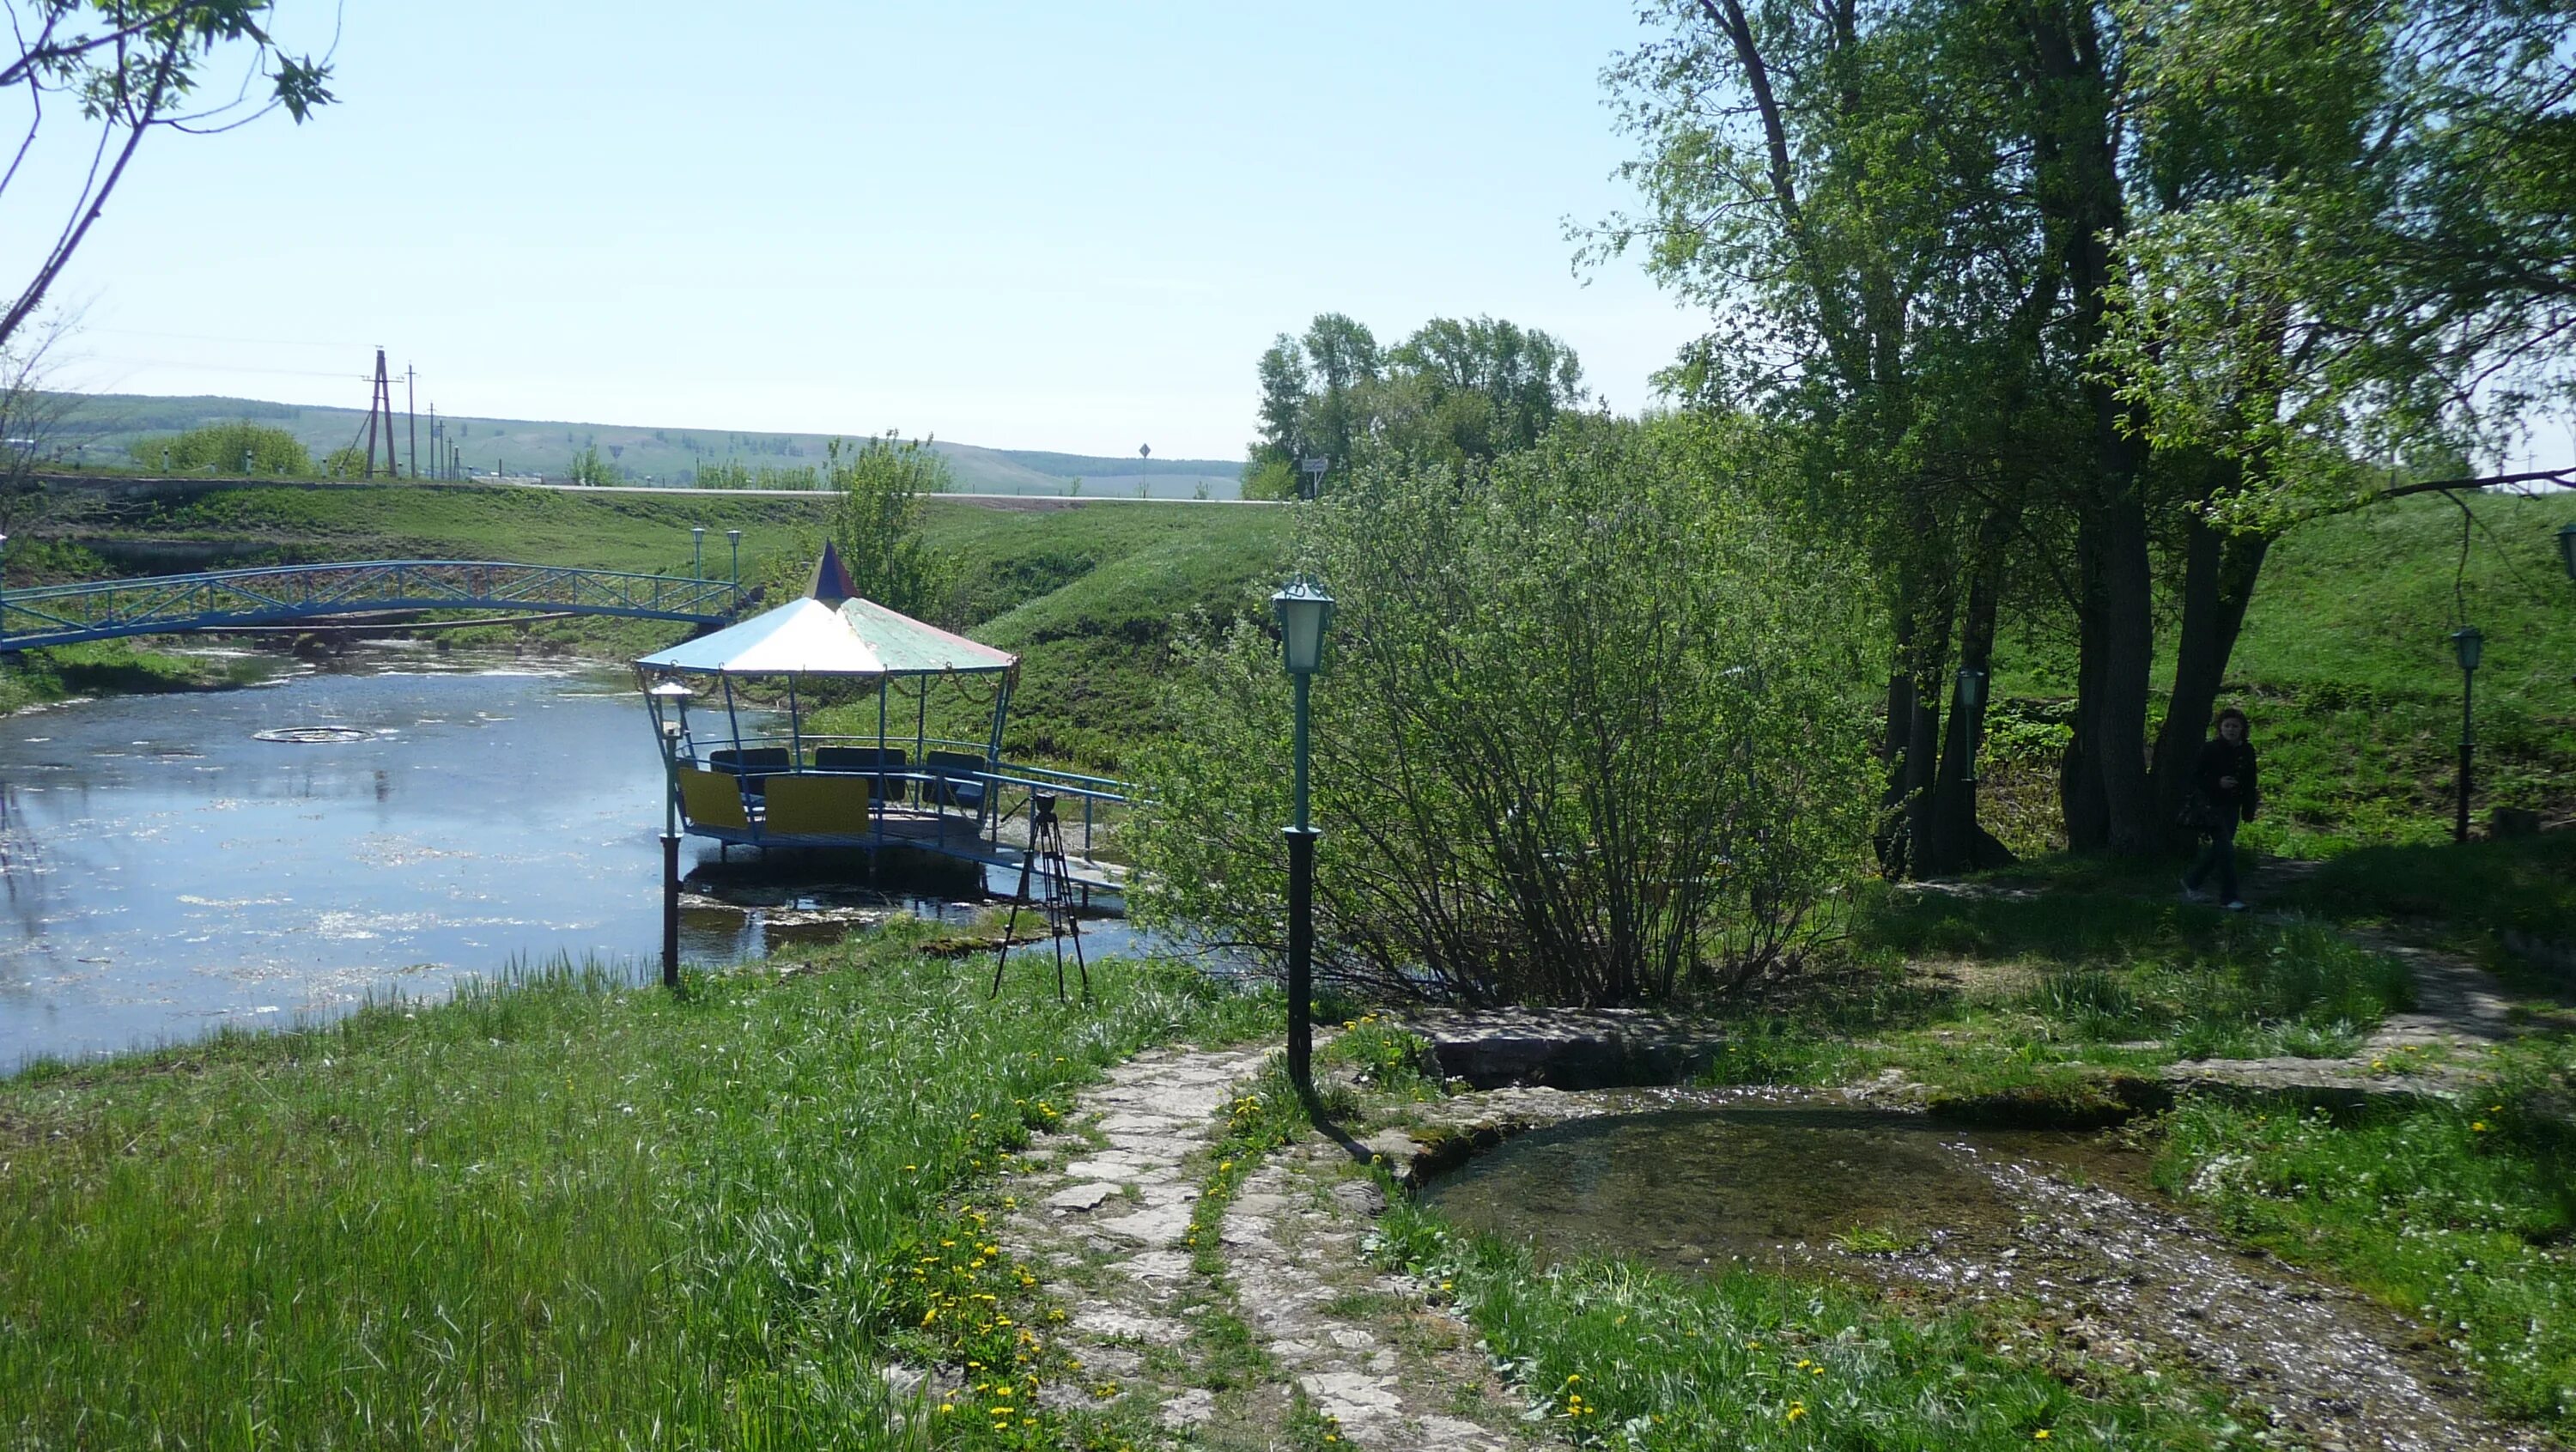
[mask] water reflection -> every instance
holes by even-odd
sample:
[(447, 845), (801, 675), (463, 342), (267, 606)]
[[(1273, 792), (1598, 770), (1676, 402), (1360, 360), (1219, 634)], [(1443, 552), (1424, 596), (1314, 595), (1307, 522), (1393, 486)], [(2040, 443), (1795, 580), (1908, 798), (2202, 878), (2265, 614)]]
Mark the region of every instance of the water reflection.
[[(372, 653), (345, 668), (304, 673), (260, 689), (72, 703), (0, 721), (0, 1072), (34, 1054), (77, 1055), (192, 1038), (214, 1023), (277, 1024), (347, 1008), (372, 992), (442, 993), (456, 977), (563, 954), (638, 969), (659, 953), (659, 763), (623, 673), (532, 670), (512, 663), (453, 661), (416, 648)], [(951, 917), (975, 908), (984, 888), (973, 870), (922, 881), (864, 875), (864, 863), (809, 863), (804, 874), (768, 882), (690, 842), (683, 953), (701, 961), (757, 956), (775, 942), (832, 937), (898, 910)], [(344, 728), (351, 739), (302, 744), (257, 740), (257, 732), (313, 726)], [(1105, 925), (1095, 952), (1124, 945), (1123, 925)]]

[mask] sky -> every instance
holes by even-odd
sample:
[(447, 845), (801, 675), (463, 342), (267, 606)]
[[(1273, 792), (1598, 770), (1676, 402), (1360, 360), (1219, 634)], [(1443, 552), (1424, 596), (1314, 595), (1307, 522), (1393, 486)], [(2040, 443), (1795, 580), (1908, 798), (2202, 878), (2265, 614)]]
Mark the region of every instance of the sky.
[[(300, 126), (275, 113), (227, 135), (152, 137), (55, 293), (79, 318), (58, 356), (61, 383), (92, 391), (224, 394), (363, 408), (375, 346), (444, 413), (750, 431), (901, 432), (993, 447), (1239, 459), (1254, 430), (1256, 356), (1320, 311), (1348, 312), (1391, 342), (1433, 316), (1493, 315), (1552, 332), (1579, 351), (1591, 387), (1622, 412), (1651, 402), (1648, 377), (1705, 324), (1624, 261), (1578, 275), (1566, 224), (1598, 221), (1630, 198), (1612, 172), (1631, 152), (1602, 103), (1601, 67), (1644, 37), (1631, 0), (1093, 5), (780, 3), (751, 8), (634, 0), (446, 0), (436, 5), (278, 0), (289, 49), (331, 49), (337, 101)], [(61, 218), (75, 128), (49, 124), (48, 144), (0, 207), (0, 266), (17, 266)]]

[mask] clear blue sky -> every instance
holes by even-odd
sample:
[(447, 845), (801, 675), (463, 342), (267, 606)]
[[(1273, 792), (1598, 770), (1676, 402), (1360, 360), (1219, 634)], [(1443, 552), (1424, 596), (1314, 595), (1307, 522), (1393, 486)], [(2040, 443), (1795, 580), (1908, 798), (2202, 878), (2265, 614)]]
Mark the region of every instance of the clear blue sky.
[[(421, 371), (421, 400), (454, 413), (753, 430), (929, 432), (964, 443), (1132, 455), (1237, 457), (1253, 431), (1254, 359), (1271, 337), (1322, 310), (1345, 310), (1392, 339), (1434, 315), (1492, 314), (1557, 333), (1580, 351), (1592, 386), (1623, 412), (1650, 401), (1646, 378), (1702, 325), (1626, 264), (1578, 279), (1562, 221), (1598, 219), (1624, 198), (1609, 174), (1627, 152), (1601, 102), (1599, 68), (1642, 36), (1630, 2), (980, 5), (786, 3), (747, 7), (579, 0), (413, 4), (347, 0), (332, 86), (342, 99), (299, 128), (279, 114), (223, 137), (154, 137), (57, 294), (84, 310), (62, 376), (84, 389), (212, 393), (363, 406), (373, 345)], [(11, 191), (0, 225), (0, 266), (28, 254), (32, 226), (59, 223), (38, 188), (61, 180), (59, 154)], [(280, 26), (299, 46), (329, 44), (333, 12), (312, 0), (280, 0)]]

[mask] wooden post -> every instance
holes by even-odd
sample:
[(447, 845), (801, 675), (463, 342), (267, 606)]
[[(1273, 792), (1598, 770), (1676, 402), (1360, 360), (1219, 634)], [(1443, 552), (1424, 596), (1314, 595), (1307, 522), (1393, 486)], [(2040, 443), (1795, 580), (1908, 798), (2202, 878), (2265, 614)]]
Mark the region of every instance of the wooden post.
[(667, 831), (661, 838), (663, 853), (662, 936), (662, 981), (666, 988), (676, 990), (681, 986), (679, 938), (679, 862), (680, 834)]

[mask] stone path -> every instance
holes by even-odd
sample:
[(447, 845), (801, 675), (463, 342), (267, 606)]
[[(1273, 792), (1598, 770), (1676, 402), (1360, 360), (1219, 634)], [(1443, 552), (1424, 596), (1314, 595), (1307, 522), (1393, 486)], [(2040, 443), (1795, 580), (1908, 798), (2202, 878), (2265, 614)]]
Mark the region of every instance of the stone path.
[(1183, 1047), (1151, 1052), (1112, 1068), (1106, 1082), (1081, 1096), (1063, 1131), (1034, 1140), (1006, 1192), (1017, 1206), (1000, 1223), (1000, 1240), (1066, 1302), (1067, 1319), (1057, 1338), (1080, 1365), (1076, 1379), (1045, 1388), (1042, 1402), (1104, 1412), (1150, 1428), (1169, 1446), (1248, 1448), (1281, 1446), (1294, 1418), (1330, 1418), (1342, 1446), (1496, 1452), (1529, 1445), (1515, 1427), (1519, 1406), (1493, 1378), (1472, 1331), (1426, 1302), (1420, 1287), (1371, 1267), (1360, 1250), (1366, 1227), (1383, 1205), (1375, 1184), (1336, 1143), (1311, 1141), (1277, 1153), (1247, 1180), (1220, 1222), (1213, 1276), (1190, 1235), (1220, 1116), (1263, 1064), (1265, 1050), (1202, 1051)]

